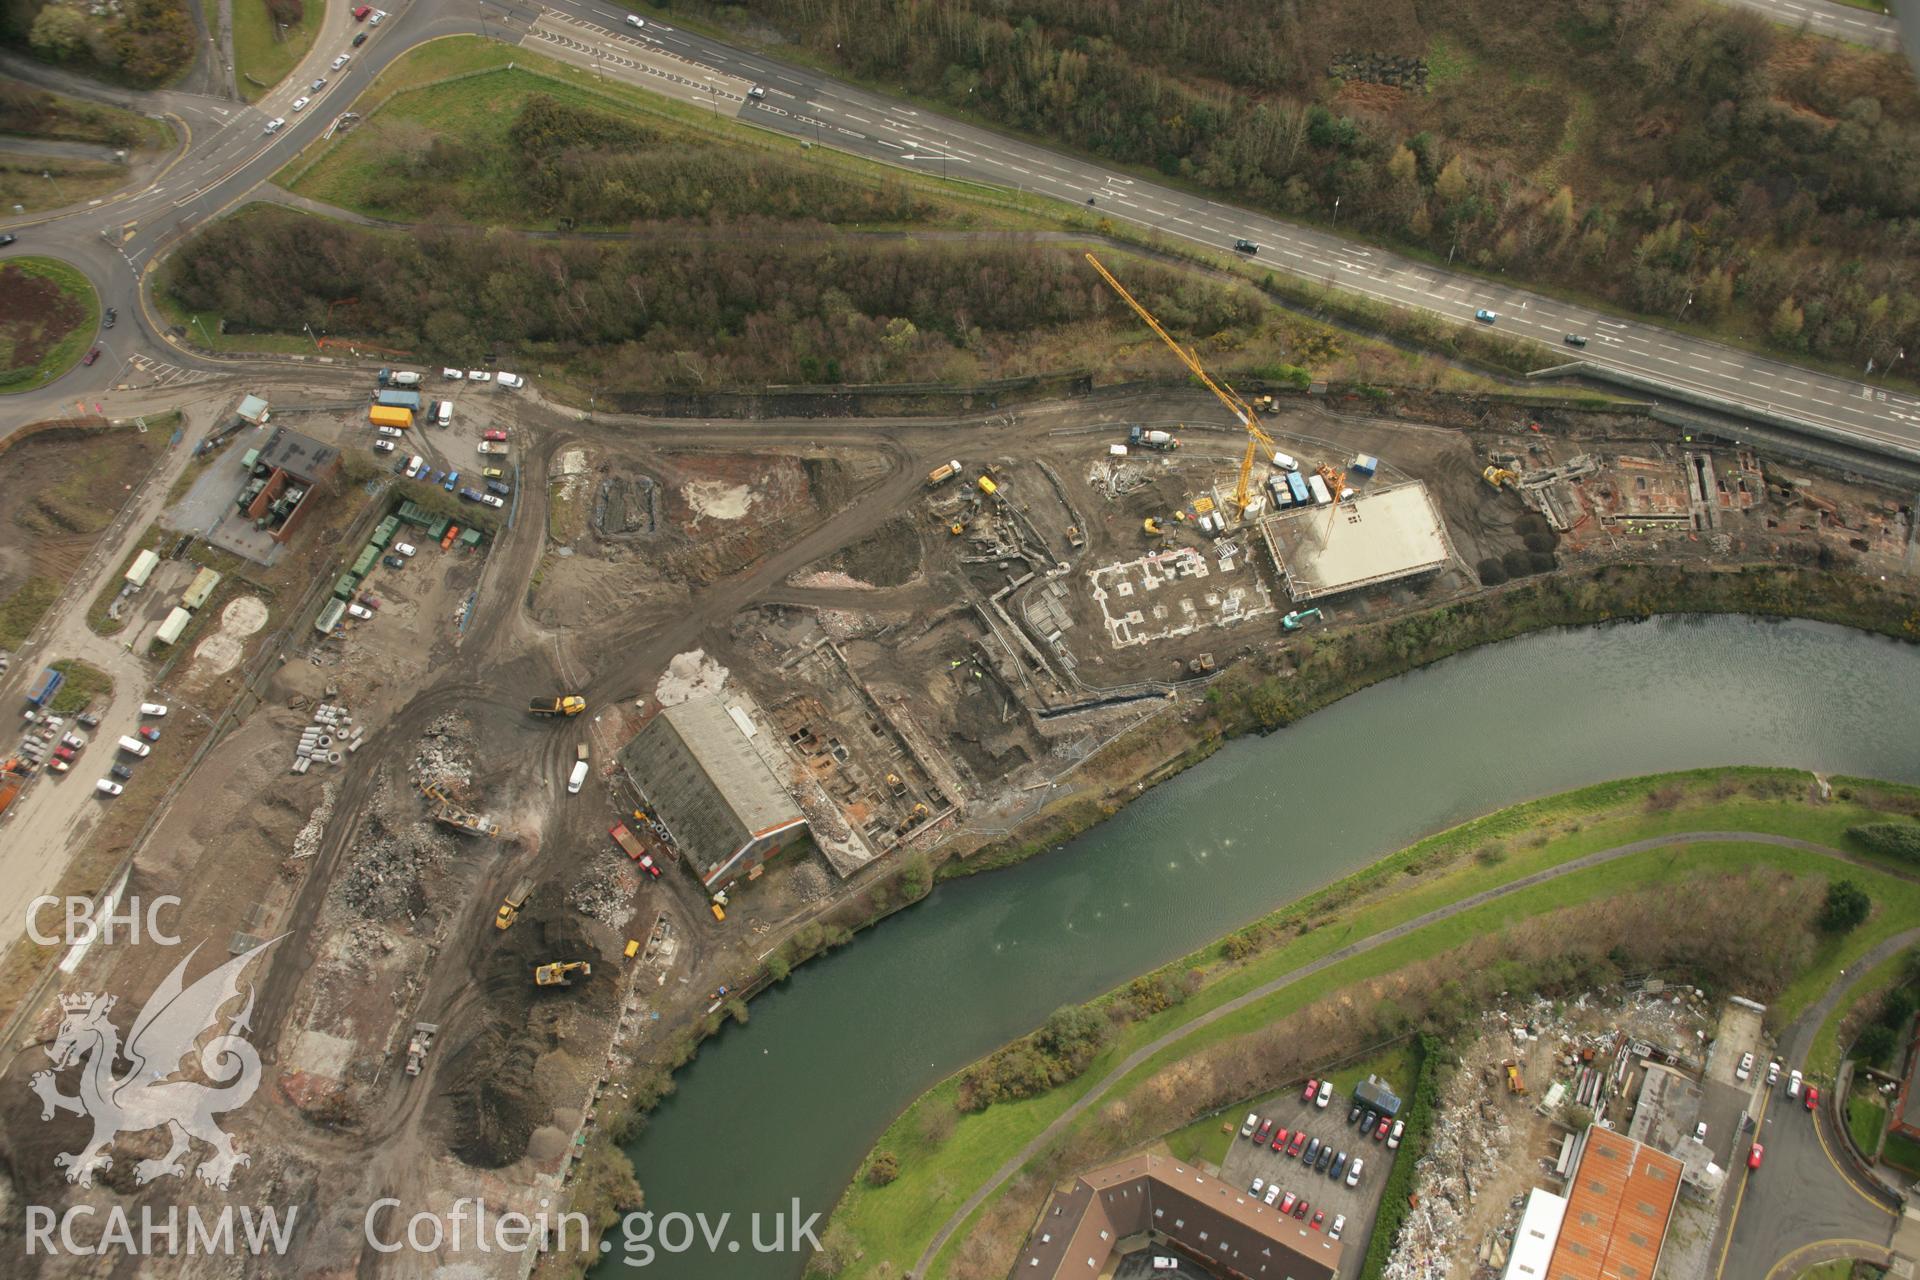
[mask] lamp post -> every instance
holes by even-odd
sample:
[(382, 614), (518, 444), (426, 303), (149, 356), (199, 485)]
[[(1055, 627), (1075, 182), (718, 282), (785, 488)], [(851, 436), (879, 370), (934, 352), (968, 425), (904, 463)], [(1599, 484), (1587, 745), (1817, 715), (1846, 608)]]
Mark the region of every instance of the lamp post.
[(1339, 196), (1336, 196), (1333, 201), (1332, 226), (1337, 228), (1338, 212), (1341, 200)]
[(43, 171), (42, 177), (47, 180), (56, 192), (56, 197), (61, 203), (65, 204), (65, 197), (58, 184), (52, 177), (50, 171)]

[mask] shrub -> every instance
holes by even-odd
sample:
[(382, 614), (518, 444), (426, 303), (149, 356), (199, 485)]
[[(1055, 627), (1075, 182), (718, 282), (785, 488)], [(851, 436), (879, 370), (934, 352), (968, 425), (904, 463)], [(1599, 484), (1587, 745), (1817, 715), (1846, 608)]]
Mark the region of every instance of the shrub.
[(1491, 587), (1506, 582), (1509, 576), (1498, 559), (1490, 557), (1481, 560), (1477, 566), (1477, 574), (1483, 586)]
[(877, 1187), (885, 1186), (896, 1180), (900, 1172), (899, 1159), (893, 1152), (884, 1150), (876, 1153), (867, 1170), (866, 1177), (870, 1185)]
[(1884, 822), (1858, 825), (1849, 828), (1846, 835), (1875, 852), (1912, 861), (1920, 861), (1920, 823), (1904, 822)]
[(1823, 906), (1817, 918), (1818, 925), (1824, 931), (1835, 934), (1848, 932), (1865, 921), (1871, 910), (1871, 899), (1855, 882), (1848, 880), (1830, 882)]

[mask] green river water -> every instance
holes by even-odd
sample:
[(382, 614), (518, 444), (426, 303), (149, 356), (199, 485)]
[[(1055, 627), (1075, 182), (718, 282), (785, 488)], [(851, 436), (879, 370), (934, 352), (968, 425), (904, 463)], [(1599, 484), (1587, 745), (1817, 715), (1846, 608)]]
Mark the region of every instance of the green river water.
[[(1370, 689), (1275, 735), (1235, 743), (1078, 840), (1012, 869), (950, 883), (752, 1003), (751, 1022), (708, 1042), (630, 1152), (652, 1213), (732, 1213), (731, 1237), (748, 1242), (746, 1216), (786, 1211), (796, 1197), (806, 1213), (828, 1211), (871, 1143), (901, 1109), (931, 1083), (1041, 1021), (1052, 1009), (1099, 993), (1435, 830), (1523, 799), (1620, 776), (1717, 764), (1771, 764), (1920, 782), (1920, 649), (1823, 625), (1719, 617), (1670, 619), (1537, 635), (1482, 649)], [(617, 1242), (595, 1278), (645, 1273), (700, 1280), (793, 1280), (805, 1258), (740, 1251), (656, 1253), (645, 1268)]]

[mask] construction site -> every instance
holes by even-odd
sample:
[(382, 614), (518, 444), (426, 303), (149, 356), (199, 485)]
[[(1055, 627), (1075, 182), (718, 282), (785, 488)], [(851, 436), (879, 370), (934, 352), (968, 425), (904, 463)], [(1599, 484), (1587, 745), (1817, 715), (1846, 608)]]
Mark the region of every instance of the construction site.
[[(238, 958), (262, 947), (251, 1019), (268, 1084), (232, 1130), (272, 1195), (314, 1207), (300, 1248), (309, 1273), (345, 1274), (368, 1261), (356, 1222), (322, 1207), (394, 1188), (428, 1207), (477, 1193), (505, 1212), (564, 1194), (596, 1128), (622, 1110), (632, 1076), (759, 981), (772, 946), (916, 855), (965, 857), (1068, 797), (1130, 794), (1143, 766), (1099, 751), (1149, 721), (1174, 726), (1240, 663), (1285, 672), (1290, 649), (1328, 631), (1470, 598), (1520, 578), (1611, 560), (1837, 563), (1909, 571), (1914, 521), (1899, 493), (1829, 469), (1683, 434), (1632, 412), (1423, 399), (1382, 416), (1364, 396), (1237, 394), (1162, 331), (1200, 387), (1099, 394), (941, 420), (682, 422), (595, 419), (528, 394), (462, 392), (459, 428), (412, 424), (398, 453), (372, 451), (363, 373), (310, 369), (305, 384), (268, 388), (276, 430), (222, 435), (160, 518), (164, 550), (217, 523), (263, 539), (258, 562), (282, 567), (262, 616), (186, 636), (179, 664), (152, 658), (157, 697), (190, 699), (210, 727), (128, 860), (135, 889), (182, 896), (178, 931)], [(1647, 993), (1608, 1024), (1501, 1014), (1449, 1108), (1487, 1120), (1450, 1126), (1474, 1186), (1424, 1189), (1428, 1265), (1395, 1275), (1489, 1274), (1535, 1166), (1560, 1162), (1567, 1097), (1535, 1107), (1570, 1071), (1631, 1041), (1687, 1046), (1697, 1010)], [(134, 1201), (146, 1195), (125, 1159), (87, 1188), (69, 1187), (52, 1158), (69, 1140), (19, 1087), (2, 1122), (16, 1201)], [(139, 948), (87, 957), (85, 982), (145, 997), (176, 957)], [(481, 466), (505, 496), (493, 508), (451, 502), (460, 472)], [(57, 1001), (25, 1009), (18, 1039), (46, 1044), (62, 1022)], [(268, 597), (259, 569), (243, 566), (213, 604)], [(0, 523), (0, 566), (22, 557), (15, 529), (37, 529), (30, 511)], [(215, 1192), (168, 1182), (169, 1195), (215, 1201)], [(191, 582), (170, 551), (159, 581)]]

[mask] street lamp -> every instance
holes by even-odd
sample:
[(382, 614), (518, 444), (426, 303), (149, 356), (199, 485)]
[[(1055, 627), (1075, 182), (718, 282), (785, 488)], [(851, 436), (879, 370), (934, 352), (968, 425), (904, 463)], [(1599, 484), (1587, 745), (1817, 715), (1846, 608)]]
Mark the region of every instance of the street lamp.
[(43, 171), (42, 177), (47, 180), (56, 192), (56, 197), (61, 203), (65, 204), (65, 197), (58, 184), (52, 177), (50, 171)]
[(1333, 206), (1332, 225), (1337, 227), (1338, 212), (1341, 200), (1337, 195), (1333, 202)]

